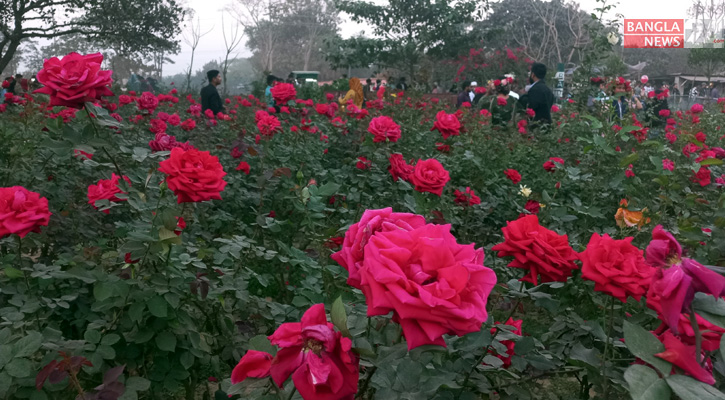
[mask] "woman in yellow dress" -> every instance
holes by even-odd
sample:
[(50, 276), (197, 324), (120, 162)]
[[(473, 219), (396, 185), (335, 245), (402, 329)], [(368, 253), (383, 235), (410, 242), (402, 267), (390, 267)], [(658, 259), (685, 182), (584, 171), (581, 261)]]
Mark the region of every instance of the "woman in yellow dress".
[(348, 101), (352, 100), (354, 105), (358, 108), (361, 109), (363, 105), (364, 98), (364, 94), (362, 85), (359, 79), (355, 77), (349, 79), (349, 85), (350, 89), (345, 96), (338, 99), (340, 104), (344, 108), (348, 103)]

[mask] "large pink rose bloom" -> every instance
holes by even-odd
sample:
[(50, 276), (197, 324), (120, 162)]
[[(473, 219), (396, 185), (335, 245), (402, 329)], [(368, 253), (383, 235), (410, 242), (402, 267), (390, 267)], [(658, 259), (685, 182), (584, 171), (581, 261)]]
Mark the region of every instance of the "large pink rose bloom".
[(37, 74), (37, 80), (45, 86), (33, 92), (50, 95), (51, 106), (65, 106), (77, 108), (82, 108), (85, 102), (92, 102), (100, 100), (102, 96), (114, 96), (109, 87), (112, 82), (112, 70), (101, 70), (103, 56), (99, 53), (84, 55), (73, 52), (60, 59), (56, 57), (45, 60), (43, 67)]
[(330, 256), (350, 273), (347, 282), (350, 286), (361, 289), (359, 270), (363, 263), (364, 249), (368, 242), (371, 236), (380, 231), (401, 230), (409, 231), (422, 226), (426, 224), (425, 218), (419, 215), (404, 213), (394, 213), (391, 208), (374, 210), (366, 210), (358, 223), (351, 225), (345, 235), (344, 241), (341, 250)]
[(450, 232), (450, 225), (439, 225), (429, 224), (411, 230), (391, 229), (375, 233), (364, 248), (364, 259), (359, 271), (362, 290), (366, 297), (368, 316), (385, 315), (393, 310), (393, 319), (401, 325), (409, 349), (428, 344), (446, 346), (441, 335), (448, 334), (463, 335), (480, 330), (488, 315), (486, 310), (487, 298), (496, 282), (496, 273), (483, 265), (484, 254), (482, 249), (475, 249), (473, 244), (461, 246)]
[(16, 234), (22, 238), (31, 232), (40, 232), (40, 227), (48, 225), (51, 214), (48, 208), (48, 202), (47, 198), (41, 197), (38, 193), (30, 191), (20, 186), (7, 187), (0, 188), (0, 239), (11, 234)]
[(328, 323), (323, 304), (316, 304), (306, 311), (299, 323), (283, 323), (269, 338), (272, 344), (278, 346), (279, 350), (272, 361), (270, 371), (272, 379), (280, 388), (291, 374), (296, 389), (305, 400), (331, 400), (352, 399), (358, 388), (359, 372), (359, 360), (352, 350), (352, 343), (350, 339), (342, 336), (340, 332), (335, 332), (332, 324)]

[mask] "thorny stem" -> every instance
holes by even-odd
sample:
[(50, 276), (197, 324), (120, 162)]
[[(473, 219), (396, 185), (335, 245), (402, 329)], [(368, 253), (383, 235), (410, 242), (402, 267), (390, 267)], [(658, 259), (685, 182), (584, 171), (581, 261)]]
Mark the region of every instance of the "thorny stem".
[[(472, 374), (476, 369), (478, 365), (480, 365), (485, 357), (489, 352), (490, 347), (500, 331), (501, 330), (494, 326), (495, 331), (491, 339), (491, 342), (487, 345), (482, 354), (481, 354), (473, 365), (471, 369), (466, 375), (460, 390), (456, 396), (456, 400), (458, 400), (462, 394)], [(516, 304), (514, 306), (508, 316), (504, 321), (504, 323), (513, 317), (520, 304), (522, 300), (522, 297), (519, 297)], [(520, 282), (521, 284), (520, 289), (520, 293), (524, 293), (524, 282)]]
[(605, 345), (600, 371), (601, 370), (604, 377), (603, 390), (603, 398), (607, 398), (608, 391), (609, 387), (609, 379), (604, 372), (604, 368), (606, 367), (607, 357), (609, 349), (613, 327), (614, 307), (614, 297), (610, 297), (610, 308), (608, 324), (607, 339)]
[(289, 395), (287, 399), (287, 400), (291, 400), (296, 392), (296, 387), (293, 387), (292, 390)]
[(696, 354), (696, 360), (698, 364), (702, 365), (703, 360), (702, 359), (701, 349), (702, 347), (702, 337), (696, 317), (695, 311), (691, 307), (689, 315), (690, 322), (695, 334)]
[(377, 369), (377, 366), (373, 366), (370, 370), (368, 374), (363, 382), (361, 387), (359, 391), (358, 392), (358, 398), (360, 399), (364, 398), (364, 396), (370, 381)]
[(84, 396), (84, 391), (79, 381), (77, 376), (77, 372), (75, 369), (71, 368), (69, 372), (69, 379), (79, 395), (78, 398), (83, 398)]
[[(123, 176), (123, 175), (116, 161), (110, 154), (105, 147), (106, 146), (102, 146), (101, 149), (112, 162), (114, 164), (116, 171), (119, 176)], [(100, 137), (100, 133), (96, 125), (95, 120), (91, 115), (91, 114), (87, 107), (83, 107), (86, 112), (95, 132), (98, 137)]]

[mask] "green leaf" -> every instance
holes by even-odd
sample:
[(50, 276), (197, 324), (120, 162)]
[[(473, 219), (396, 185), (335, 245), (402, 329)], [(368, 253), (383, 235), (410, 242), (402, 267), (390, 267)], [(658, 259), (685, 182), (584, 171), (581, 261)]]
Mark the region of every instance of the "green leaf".
[(725, 394), (719, 391), (712, 386), (706, 384), (684, 375), (673, 375), (666, 378), (669, 385), (673, 392), (683, 400), (725, 400)]
[(129, 309), (128, 314), (132, 321), (137, 322), (141, 322), (143, 316), (143, 312), (145, 308), (145, 304), (141, 302), (136, 302), (130, 306)]
[(669, 375), (672, 367), (670, 363), (660, 358), (654, 356), (654, 355), (665, 351), (665, 347), (654, 335), (643, 328), (628, 321), (624, 321), (623, 327), (626, 346), (632, 354), (653, 366), (665, 376)]
[(720, 349), (721, 359), (725, 359), (725, 335), (721, 337)]
[(25, 358), (15, 358), (7, 364), (5, 368), (5, 372), (9, 375), (16, 378), (24, 378), (29, 376), (36, 371), (33, 369), (33, 363), (29, 360)]
[(702, 166), (718, 165), (722, 165), (723, 164), (723, 160), (715, 158), (710, 158), (708, 159), (702, 160), (699, 164)]
[(23, 272), (21, 270), (11, 267), (5, 267), (4, 270), (5, 274), (8, 278), (13, 279), (23, 278), (24, 276)]
[(10, 391), (12, 384), (12, 378), (4, 371), (0, 371), (0, 396), (5, 397), (8, 393)]
[(328, 197), (333, 195), (339, 190), (340, 186), (341, 185), (331, 182), (329, 182), (319, 187), (317, 192), (317, 196), (322, 197)]
[(150, 381), (144, 378), (135, 376), (130, 378), (126, 381), (125, 385), (128, 390), (137, 391), (147, 391), (150, 387)]
[(725, 300), (721, 299), (717, 299), (713, 296), (698, 292), (695, 297), (691, 305), (700, 316), (710, 322), (718, 326), (725, 328)]
[(166, 331), (157, 334), (155, 340), (158, 348), (163, 351), (172, 352), (176, 349), (176, 337), (173, 333)]
[(347, 327), (347, 315), (340, 295), (332, 304), (331, 313), (331, 318), (332, 322), (343, 335), (347, 337), (353, 337)]
[(13, 350), (11, 345), (0, 345), (0, 371), (13, 357), (13, 353), (12, 355)]
[(422, 373), (423, 373), (423, 366), (419, 363), (405, 357), (396, 368), (396, 374), (397, 378), (405, 389), (412, 391), (414, 389), (419, 385)]
[(577, 342), (572, 348), (569, 355), (570, 359), (581, 361), (587, 364), (596, 368), (600, 368), (601, 364), (600, 353), (596, 348), (589, 349), (582, 345), (581, 343)]
[(96, 351), (99, 355), (100, 354), (103, 359), (110, 360), (116, 358), (116, 353), (112, 346), (99, 345)]
[(631, 365), (625, 372), (624, 377), (629, 386), (629, 390), (633, 400), (668, 400), (671, 396), (671, 391), (665, 380), (661, 379), (655, 370), (643, 365)]
[(195, 359), (194, 355), (187, 351), (183, 353), (180, 357), (180, 362), (183, 367), (187, 370), (193, 366)]
[(276, 350), (269, 340), (266, 335), (257, 335), (249, 340), (249, 349), (253, 350), (266, 352), (274, 356), (276, 354)]
[(525, 355), (533, 351), (535, 347), (535, 343), (533, 337), (526, 336), (517, 341), (514, 348), (514, 353), (520, 355)]
[(167, 318), (167, 302), (160, 296), (156, 295), (150, 299), (147, 303), (148, 308), (150, 313), (154, 316), (160, 318)]
[(43, 338), (41, 334), (37, 332), (33, 331), (28, 333), (14, 344), (13, 349), (13, 357), (25, 357), (30, 356), (40, 349), (42, 342)]
[(113, 289), (111, 285), (107, 283), (103, 282), (98, 282), (94, 287), (93, 293), (94, 297), (97, 301), (103, 301), (109, 298), (113, 295)]
[(120, 336), (116, 334), (109, 334), (105, 336), (101, 339), (101, 344), (104, 345), (110, 346), (115, 344), (120, 340)]
[(88, 342), (94, 344), (98, 344), (101, 340), (101, 334), (99, 331), (95, 330), (87, 330), (84, 335), (84, 339)]
[(625, 167), (628, 165), (633, 163), (639, 159), (639, 154), (637, 153), (631, 153), (625, 157), (620, 161), (619, 166), (621, 167)]

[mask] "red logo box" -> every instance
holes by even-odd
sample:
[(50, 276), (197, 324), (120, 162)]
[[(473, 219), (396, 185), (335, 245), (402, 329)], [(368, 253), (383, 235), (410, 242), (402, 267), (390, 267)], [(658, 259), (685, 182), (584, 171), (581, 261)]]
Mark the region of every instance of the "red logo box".
[(685, 40), (685, 19), (624, 19), (624, 42), (623, 44), (625, 48), (684, 48)]

